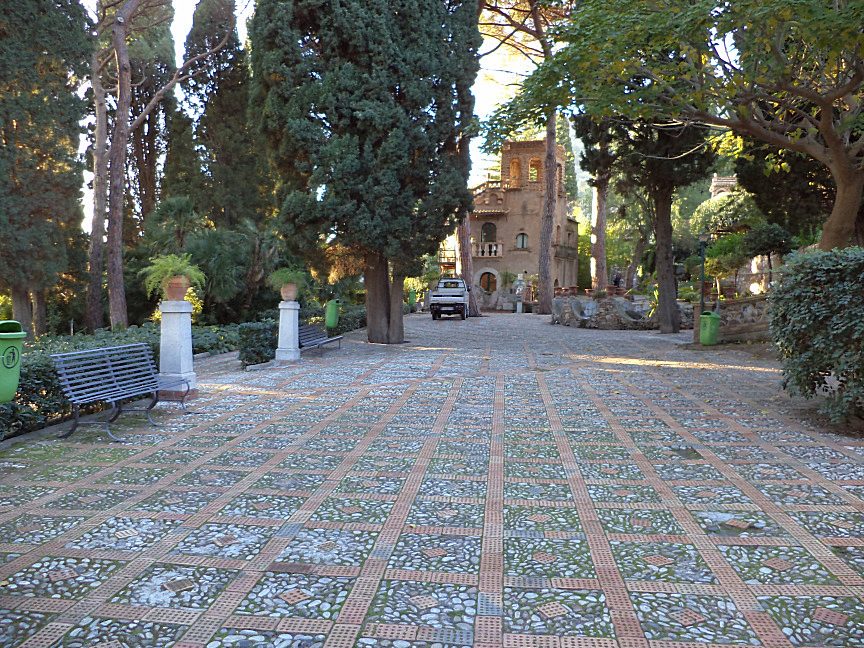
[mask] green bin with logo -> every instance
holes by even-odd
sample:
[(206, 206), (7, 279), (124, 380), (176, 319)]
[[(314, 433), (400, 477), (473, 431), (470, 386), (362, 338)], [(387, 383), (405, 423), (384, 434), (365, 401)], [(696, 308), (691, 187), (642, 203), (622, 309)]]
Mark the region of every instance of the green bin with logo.
[(701, 314), (700, 321), (700, 344), (705, 345), (716, 345), (718, 340), (720, 319), (720, 315), (714, 312), (706, 311)]
[(9, 320), (0, 322), (0, 403), (5, 403), (14, 400), (17, 391), (20, 374), (22, 344), (26, 334), (22, 329), (21, 324), (16, 321)]
[(339, 318), (339, 301), (335, 299), (327, 302), (325, 306), (325, 326), (328, 328), (334, 328), (337, 326)]

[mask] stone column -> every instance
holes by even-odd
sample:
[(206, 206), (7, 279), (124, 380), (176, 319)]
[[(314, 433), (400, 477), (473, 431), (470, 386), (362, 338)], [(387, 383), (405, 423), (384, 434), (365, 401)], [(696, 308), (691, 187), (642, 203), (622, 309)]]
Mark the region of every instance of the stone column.
[(187, 380), (190, 385), (190, 395), (197, 392), (196, 375), (193, 369), (193, 359), (191, 325), (192, 304), (184, 300), (179, 301), (162, 301), (159, 308), (162, 315), (161, 328), (160, 375), (167, 380)]
[(284, 301), (279, 303), (280, 314), (278, 344), (275, 356), (275, 360), (279, 362), (292, 362), (300, 360), (299, 335), (299, 303), (295, 301), (288, 302)]

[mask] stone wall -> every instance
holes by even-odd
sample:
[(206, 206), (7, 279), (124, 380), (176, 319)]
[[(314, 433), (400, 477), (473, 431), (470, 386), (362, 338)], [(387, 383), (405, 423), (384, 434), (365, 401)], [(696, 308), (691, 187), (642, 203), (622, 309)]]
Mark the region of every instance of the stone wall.
[(724, 342), (745, 341), (766, 341), (770, 340), (769, 326), (770, 322), (770, 306), (766, 295), (760, 295), (754, 297), (721, 301), (719, 313), (721, 318), (719, 328), (718, 341)]

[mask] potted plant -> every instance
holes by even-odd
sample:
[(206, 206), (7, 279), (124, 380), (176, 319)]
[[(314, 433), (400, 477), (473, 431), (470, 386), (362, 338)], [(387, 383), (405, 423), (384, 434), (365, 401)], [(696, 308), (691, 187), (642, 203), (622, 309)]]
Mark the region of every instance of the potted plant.
[(267, 278), (267, 285), (281, 294), (283, 300), (287, 302), (296, 301), (297, 296), (305, 289), (306, 283), (306, 278), (305, 271), (296, 269), (284, 268), (279, 268), (270, 274)]
[(172, 254), (153, 257), (149, 266), (141, 270), (139, 274), (145, 276), (145, 287), (149, 299), (156, 291), (161, 292), (163, 301), (183, 301), (191, 284), (202, 289), (206, 277), (197, 265), (191, 263), (191, 255), (177, 255)]

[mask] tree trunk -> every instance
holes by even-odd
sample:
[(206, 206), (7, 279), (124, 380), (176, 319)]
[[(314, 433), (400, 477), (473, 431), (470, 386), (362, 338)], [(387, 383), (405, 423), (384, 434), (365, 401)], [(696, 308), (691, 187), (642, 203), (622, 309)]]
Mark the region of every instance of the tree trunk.
[(672, 194), (674, 189), (665, 187), (656, 191), (654, 195), (655, 213), (656, 261), (658, 289), (658, 305), (657, 309), (660, 326), (660, 333), (665, 334), (679, 333), (680, 328), (680, 312), (677, 305), (677, 295), (672, 248), (672, 237), (673, 229), (671, 220)]
[(592, 286), (593, 290), (605, 289), (608, 283), (606, 260), (606, 207), (609, 179), (605, 174), (595, 179), (594, 196), (591, 218), (591, 236), (592, 240), (591, 251), (591, 272)]
[(554, 291), (551, 268), (552, 264), (552, 237), (557, 198), (557, 164), (556, 115), (554, 110), (546, 123), (544, 171), (545, 179), (545, 194), (541, 224), (539, 258), (537, 308), (539, 314), (552, 314), (552, 300)]
[(625, 275), (625, 287), (628, 291), (633, 288), (635, 275), (643, 254), (648, 246), (648, 240), (644, 235), (640, 235), (639, 239), (636, 243), (631, 261), (626, 270)]
[(479, 307), (477, 296), (477, 292), (474, 288), (473, 276), (474, 276), (471, 240), (470, 217), (466, 213), (457, 226), (457, 237), (460, 254), (460, 261), (462, 272), (461, 276), (467, 287), (471, 288), (469, 295), (469, 317), (480, 317), (481, 313)]
[(32, 292), (33, 312), (33, 321), (34, 335), (37, 337), (43, 336), (47, 334), (47, 314), (46, 291), (43, 289)]
[(404, 311), (403, 302), (405, 277), (401, 276), (394, 276), (390, 288), (390, 299), (388, 341), (389, 344), (400, 344), (404, 342)]
[(32, 307), (29, 292), (25, 286), (13, 285), (11, 293), (13, 312), (13, 318), (21, 324), (22, 329), (27, 335), (27, 340), (33, 340), (32, 311)]
[(111, 327), (128, 327), (128, 321), (123, 270), (123, 217), (125, 193), (125, 169), (128, 146), (131, 97), (131, 67), (127, 43), (128, 27), (131, 17), (142, 0), (127, 0), (115, 17), (112, 33), (112, 39), (117, 61), (117, 104), (115, 114), (115, 125), (109, 153), (109, 188), (107, 262), (108, 287)]
[(94, 52), (91, 61), (91, 85), (94, 93), (95, 125), (93, 148), (93, 170), (94, 174), (93, 187), (93, 213), (89, 251), (89, 284), (87, 294), (85, 325), (90, 334), (104, 326), (103, 314), (102, 287), (104, 263), (105, 212), (107, 199), (107, 111), (105, 90), (101, 83), (98, 52)]
[(846, 173), (835, 173), (832, 168), (832, 174), (837, 186), (837, 192), (831, 214), (824, 224), (822, 233), (818, 246), (822, 251), (829, 251), (835, 248), (843, 249), (853, 244), (853, 240), (856, 236), (856, 222), (864, 191), (864, 170), (857, 170)]
[(388, 265), (387, 260), (383, 255), (376, 253), (368, 253), (365, 258), (364, 280), (366, 291), (367, 331), (367, 338), (369, 342), (385, 344), (389, 343), (389, 334), (391, 301), (389, 288)]

